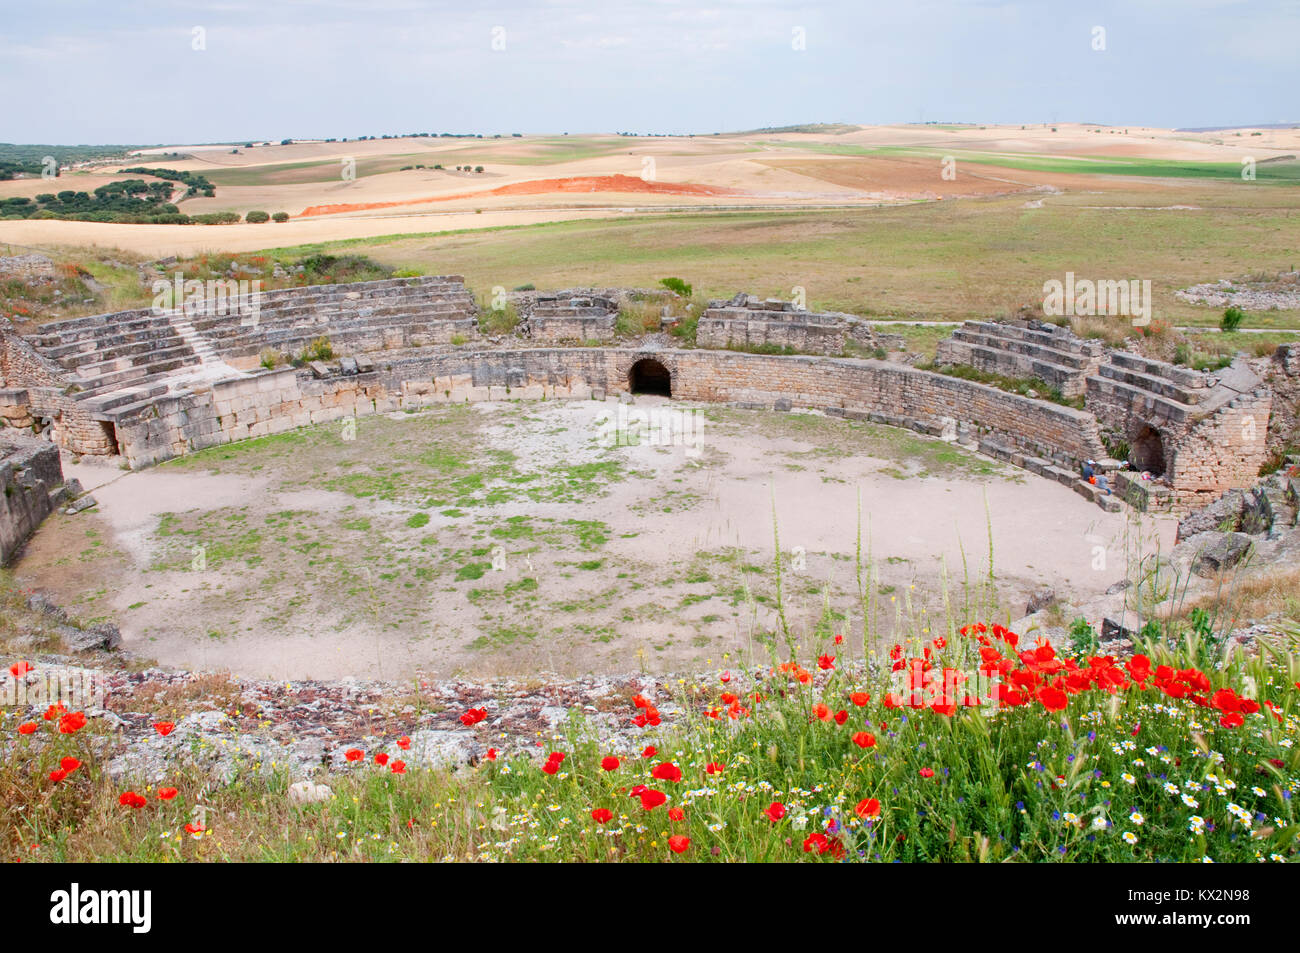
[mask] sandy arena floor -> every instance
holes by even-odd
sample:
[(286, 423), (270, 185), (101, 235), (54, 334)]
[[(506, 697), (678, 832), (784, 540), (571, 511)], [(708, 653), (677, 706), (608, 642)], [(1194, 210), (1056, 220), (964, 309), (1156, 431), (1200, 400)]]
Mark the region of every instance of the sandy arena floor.
[[(352, 441), (335, 424), (214, 449), (135, 474), (88, 461), (65, 468), (93, 489), (100, 506), (76, 516), (54, 515), (37, 533), (15, 571), (22, 585), (44, 588), (85, 620), (108, 618), (120, 624), (126, 647), (165, 665), (278, 677), (383, 676), (669, 670), (700, 662), (765, 657), (761, 639), (776, 628), (773, 508), (784, 554), (786, 618), (798, 635), (813, 631), (828, 598), (835, 631), (861, 632), (855, 552), (860, 497), (864, 543), (875, 567), (875, 623), (884, 638), (899, 611), (942, 613), (943, 576), (953, 603), (963, 602), (963, 576), (986, 577), (991, 526), (997, 589), (1006, 619), (1022, 616), (1027, 594), (1046, 583), (1071, 602), (1086, 603), (1122, 577), (1138, 531), (1125, 515), (1107, 514), (1064, 487), (910, 432), (807, 414), (767, 414), (638, 397), (633, 413), (702, 414), (697, 446), (608, 445), (617, 403), (557, 402), (463, 405), (359, 420)], [(1142, 529), (1170, 546), (1173, 526), (1151, 524)]]

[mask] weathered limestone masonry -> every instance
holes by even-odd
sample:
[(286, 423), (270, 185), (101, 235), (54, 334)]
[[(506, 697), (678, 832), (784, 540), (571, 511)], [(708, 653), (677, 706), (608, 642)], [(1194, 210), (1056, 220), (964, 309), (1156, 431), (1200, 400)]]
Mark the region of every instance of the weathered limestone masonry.
[(59, 450), (49, 442), (5, 432), (0, 439), (0, 564), (7, 564), (21, 546), (59, 502), (63, 481)]
[(1291, 343), (1280, 346), (1275, 355), (1276, 360), (1286, 375), (1290, 376), (1300, 376), (1300, 344)]
[(114, 452), (112, 439), (84, 406), (79, 405), (75, 397), (75, 388), (65, 369), (37, 352), (30, 342), (17, 333), (7, 319), (0, 318), (0, 375), (6, 388), (3, 403), (8, 405), (0, 414), (9, 426), (37, 429), (47, 420), (51, 422), (48, 429), (50, 438), (59, 446), (72, 452), (108, 454)]
[[(190, 391), (204, 393), (214, 380), (239, 376), (242, 368), (256, 368), (267, 350), (279, 356), (290, 355), (323, 336), (336, 350), (351, 354), (439, 345), (477, 336), (476, 308), (460, 276), (435, 276), (278, 290), (262, 293), (253, 301), (233, 301), (226, 295), (186, 301), (181, 312), (144, 309), (71, 319), (43, 325), (29, 340), (17, 335), (6, 321), (0, 328), (4, 384), (27, 391), (31, 417), (52, 419), (52, 437), (61, 447), (80, 454), (117, 454), (115, 421), (158, 412), (161, 402), (172, 408)], [(221, 313), (231, 307), (240, 313)]]
[(939, 342), (934, 363), (968, 365), (983, 371), (1018, 378), (1039, 378), (1066, 397), (1082, 396), (1086, 391), (1086, 378), (1096, 373), (1105, 359), (1104, 347), (1100, 341), (1077, 338), (1069, 329), (1038, 321), (1018, 321), (1007, 323), (967, 321), (948, 338)]
[(836, 355), (843, 353), (847, 341), (852, 340), (867, 348), (899, 349), (902, 345), (901, 336), (880, 334), (855, 316), (834, 312), (813, 312), (798, 309), (792, 302), (775, 299), (764, 300), (741, 292), (728, 301), (712, 300), (698, 322), (696, 342), (700, 347), (737, 349), (786, 348), (805, 353)]
[(344, 284), (321, 285), (262, 292), (258, 300), (257, 319), (186, 308), (195, 332), (231, 365), (245, 370), (257, 367), (266, 349), (291, 358), (319, 337), (328, 337), (336, 353), (360, 353), (448, 344), (455, 338), (470, 340), (478, 337), (477, 308), (461, 276), (426, 276)]
[(1131, 492), (1139, 495), (1134, 504), (1148, 506), (1160, 495), (1171, 508), (1183, 509), (1205, 505), (1229, 489), (1252, 486), (1265, 460), (1272, 395), (1261, 379), (1242, 361), (1209, 375), (1124, 352), (1111, 352), (1109, 363), (1102, 365), (1097, 375), (1088, 378), (1086, 405), (1113, 437), (1129, 444), (1129, 461), (1161, 482), (1152, 485), (1129, 480)]
[(615, 317), (619, 307), (612, 299), (595, 295), (539, 295), (523, 328), (523, 333), (535, 341), (545, 343), (600, 341), (612, 340), (615, 333)]
[[(1189, 508), (1253, 482), (1266, 455), (1272, 395), (1261, 379), (1243, 361), (1211, 376), (1081, 341), (1064, 329), (1028, 321), (1005, 326), (969, 321), (939, 355), (1014, 376), (1035, 375), (1073, 395), (1085, 381), (1086, 412), (886, 361), (804, 355), (777, 356), (708, 348), (785, 348), (841, 354), (851, 341), (873, 348), (894, 343), (851, 315), (797, 311), (791, 303), (739, 295), (728, 302), (713, 302), (698, 324), (701, 349), (588, 347), (452, 348), (478, 338), (475, 304), (457, 275), (290, 289), (263, 294), (256, 315), (230, 315), (195, 306), (180, 313), (139, 310), (45, 324), (27, 340), (0, 321), (0, 420), (13, 430), (39, 431), (71, 453), (121, 454), (132, 468), (218, 444), (338, 419), (450, 401), (601, 397), (638, 386), (685, 398), (787, 409), (795, 405), (902, 426), (967, 444), (1068, 485), (1109, 509), (1118, 503), (1078, 477), (1082, 460), (1098, 460), (1103, 471), (1118, 466), (1105, 449), (1127, 443), (1129, 459), (1147, 478), (1117, 475), (1124, 498), (1141, 507)], [(525, 295), (522, 322), (534, 341), (610, 339), (620, 300), (644, 302), (660, 292), (578, 291)], [(328, 337), (337, 361), (269, 371), (259, 368), (267, 350), (290, 355), (320, 337)], [(1300, 348), (1286, 348), (1276, 355), (1283, 377), (1300, 373)]]
[(1041, 455), (1068, 467), (1085, 458), (1104, 454), (1093, 418), (1082, 412), (1013, 395), (983, 385), (885, 362), (811, 357), (781, 357), (710, 351), (604, 348), (555, 349), (411, 354), (381, 363), (363, 362), (355, 374), (334, 373), (319, 379), (309, 370), (270, 371), (110, 414), (123, 455), (132, 467), (141, 467), (177, 455), (228, 441), (283, 431), (301, 425), (446, 402), (554, 398), (583, 398), (628, 390), (631, 367), (645, 358), (660, 362), (671, 374), (673, 395), (689, 399), (771, 405), (781, 402), (820, 409), (843, 416), (861, 416), (941, 434), (969, 428), (1026, 453)]

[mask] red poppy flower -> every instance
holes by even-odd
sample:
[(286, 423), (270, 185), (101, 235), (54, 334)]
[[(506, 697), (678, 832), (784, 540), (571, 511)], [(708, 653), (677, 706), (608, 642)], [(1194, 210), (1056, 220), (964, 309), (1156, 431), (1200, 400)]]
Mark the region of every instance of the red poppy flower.
[(850, 695), (850, 699), (853, 704), (858, 707), (862, 707), (868, 704), (871, 698), (870, 694), (863, 692), (854, 692)]
[(1235, 712), (1240, 710), (1240, 701), (1235, 692), (1230, 689), (1225, 688), (1214, 692), (1210, 699), (1210, 704), (1215, 708), (1225, 712)]
[(689, 847), (691, 842), (689, 837), (677, 835), (668, 838), (668, 846), (674, 853), (681, 854), (685, 852)]
[(67, 772), (61, 769), (57, 769), (50, 772), (49, 777), (50, 781), (54, 783), (59, 783), (67, 776)]
[(606, 808), (598, 808), (591, 811), (591, 817), (598, 823), (603, 825), (609, 822), (613, 816), (611, 811)]
[(396, 760), (392, 762), (390, 769), (394, 774), (404, 774), (406, 771), (406, 763), (401, 760)]
[(668, 816), (671, 821), (680, 821), (684, 820), (685, 816), (684, 810), (679, 807), (674, 807), (669, 809)]
[(552, 751), (548, 756), (548, 761), (558, 765), (564, 761), (566, 757), (564, 753)]
[(724, 765), (716, 762), (711, 762), (706, 765), (706, 773), (710, 775), (719, 774), (723, 773), (724, 769)]
[(1038, 699), (1046, 710), (1056, 712), (1063, 711), (1068, 703), (1068, 697), (1064, 691), (1051, 686), (1043, 686), (1037, 693)]
[(720, 681), (724, 684), (729, 683), (731, 679), (731, 675), (729, 671), (724, 671), (720, 677)]
[(59, 721), (59, 733), (71, 734), (83, 729), (87, 721), (83, 712), (76, 712), (63, 715)]
[(381, 752), (375, 756), (375, 763), (381, 766), (387, 766), (389, 759), (389, 754)]
[(486, 709), (480, 708), (471, 708), (460, 716), (460, 721), (467, 726), (472, 726), (480, 722), (486, 717), (487, 713)]
[(786, 816), (786, 808), (781, 802), (772, 802), (764, 812), (770, 820), (774, 822), (779, 821)]
[(828, 720), (830, 717), (830, 710), (825, 704), (819, 703), (813, 707), (812, 712), (815, 717), (820, 720)]
[(613, 756), (605, 756), (601, 762), (601, 767), (606, 771), (615, 771), (620, 765), (620, 759)]
[(77, 758), (70, 756), (64, 756), (60, 762), (60, 767), (65, 773), (70, 774), (77, 770), (81, 766), (82, 762)]
[(821, 670), (830, 670), (834, 668), (835, 655), (824, 654), (818, 657), (818, 665)]
[(667, 798), (664, 793), (654, 789), (646, 789), (640, 796), (643, 809), (648, 811), (652, 810), (656, 807), (666, 803)]
[(44, 714), (44, 720), (49, 721), (56, 719), (66, 712), (66, 709), (60, 701), (49, 706)]
[(805, 853), (814, 852), (819, 855), (824, 854), (830, 849), (830, 845), (829, 841), (823, 833), (816, 832), (809, 835), (803, 843), (803, 848)]
[(919, 770), (920, 776), (927, 779), (933, 777), (935, 773), (934, 770), (928, 767), (926, 767)]
[(164, 737), (173, 732), (175, 725), (173, 722), (161, 721), (153, 724), (153, 726), (159, 735)]
[(136, 809), (142, 808), (147, 805), (146, 799), (140, 795), (132, 791), (127, 791), (120, 795), (119, 802), (122, 806), (127, 806)]
[(842, 725), (847, 721), (848, 715), (847, 711), (841, 710), (835, 713), (834, 719), (838, 725)]
[(652, 777), (661, 780), (665, 780), (673, 782), (678, 782), (682, 779), (682, 774), (679, 768), (670, 762), (662, 762), (653, 769), (651, 773)]
[(653, 758), (657, 753), (657, 749), (653, 746), (646, 746), (641, 753), (643, 758)]
[(494, 761), (497, 759), (498, 755), (497, 749), (493, 748), (489, 748), (487, 751), (485, 756), (488, 761)]
[(20, 678), (27, 673), (34, 670), (30, 663), (26, 661), (22, 661), (12, 664), (9, 670), (15, 679)]
[(865, 798), (858, 803), (855, 808), (855, 813), (860, 817), (865, 818), (878, 816), (880, 812), (880, 802), (874, 798)]
[(734, 703), (738, 700), (738, 696), (736, 694), (729, 692), (725, 692), (720, 695), (719, 701), (724, 705), (730, 705)]
[(157, 789), (157, 796), (160, 800), (169, 801), (175, 798), (178, 794), (178, 789), (174, 787), (165, 787)]
[(396, 745), (402, 750), (409, 750), (411, 743), (411, 739), (407, 736), (403, 736), (397, 740)]
[(32, 722), (22, 723), (18, 728), (18, 732), (23, 735), (29, 735), (33, 733), (37, 730), (38, 726), (36, 723)]
[(870, 748), (876, 744), (876, 738), (872, 733), (866, 732), (858, 732), (853, 735), (851, 739), (853, 743), (862, 748)]
[(364, 753), (361, 750), (354, 748), (346, 750), (345, 755), (346, 761), (355, 762), (360, 760), (364, 757)]
[(542, 767), (541, 770), (549, 775), (554, 775), (560, 770), (560, 762), (548, 760)]
[(837, 645), (843, 644), (844, 638), (842, 634), (836, 634), (834, 638), (834, 644)]
[(204, 825), (200, 823), (187, 823), (184, 828), (185, 831), (193, 836), (197, 836), (205, 831)]
[(1238, 712), (1230, 712), (1223, 715), (1219, 722), (1221, 726), (1227, 728), (1233, 728), (1240, 727), (1244, 722), (1243, 716)]

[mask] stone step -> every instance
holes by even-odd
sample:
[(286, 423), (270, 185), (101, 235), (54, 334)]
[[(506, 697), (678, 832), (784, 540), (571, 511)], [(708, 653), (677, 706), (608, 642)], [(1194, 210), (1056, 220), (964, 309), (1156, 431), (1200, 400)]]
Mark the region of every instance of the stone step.
[(1045, 363), (1058, 366), (1064, 370), (1078, 372), (1097, 365), (1098, 360), (1082, 354), (1069, 352), (1041, 344), (1017, 339), (1004, 338), (959, 328), (951, 336), (954, 340), (997, 351), (1005, 351), (1031, 358)]
[(1089, 402), (1097, 398), (1117, 398), (1131, 407), (1140, 406), (1145, 417), (1161, 417), (1163, 423), (1182, 424), (1196, 411), (1196, 406), (1169, 399), (1158, 395), (1149, 390), (1108, 377), (1098, 375), (1088, 377), (1086, 381)]
[(1102, 364), (1098, 370), (1098, 375), (1148, 391), (1185, 405), (1192, 405), (1200, 402), (1204, 395), (1204, 388), (1191, 388), (1178, 385), (1164, 377), (1150, 374), (1115, 364)]
[(174, 346), (143, 351), (133, 355), (125, 355), (90, 364), (81, 365), (75, 368), (76, 375), (81, 378), (94, 378), (160, 362), (165, 362), (195, 354), (181, 338), (176, 337)]
[(1093, 361), (1103, 357), (1104, 348), (1101, 342), (1076, 336), (1066, 328), (1055, 328), (1048, 330), (1021, 327), (999, 322), (967, 321), (958, 330), (972, 331), (1004, 341), (1023, 341), (1075, 356), (1083, 356)]
[(1123, 351), (1111, 351), (1108, 362), (1122, 368), (1150, 376), (1164, 378), (1178, 386), (1191, 389), (1205, 387), (1205, 379), (1203, 374), (1186, 368)]

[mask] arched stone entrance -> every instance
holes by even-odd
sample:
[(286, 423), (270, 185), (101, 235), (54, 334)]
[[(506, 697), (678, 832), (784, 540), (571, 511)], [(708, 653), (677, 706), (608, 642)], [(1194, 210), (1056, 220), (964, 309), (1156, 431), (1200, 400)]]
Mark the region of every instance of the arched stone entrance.
[(652, 358), (645, 358), (635, 362), (629, 371), (629, 389), (634, 394), (651, 394), (672, 397), (672, 385), (671, 372), (660, 362)]
[(1166, 467), (1165, 454), (1162, 438), (1157, 430), (1149, 425), (1143, 424), (1134, 435), (1130, 444), (1130, 461), (1137, 470), (1149, 472), (1154, 478), (1163, 475)]

